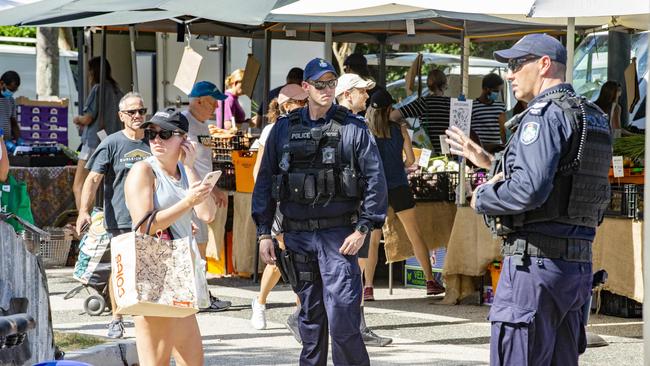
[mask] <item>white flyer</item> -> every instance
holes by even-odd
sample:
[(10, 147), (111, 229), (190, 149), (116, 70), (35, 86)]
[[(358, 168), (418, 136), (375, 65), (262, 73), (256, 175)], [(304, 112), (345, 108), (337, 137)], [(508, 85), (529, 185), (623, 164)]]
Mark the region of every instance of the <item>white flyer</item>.
[(450, 105), (450, 113), (449, 126), (451, 127), (455, 126), (462, 130), (469, 137), (470, 132), (472, 113), (472, 108), (473, 100), (468, 100), (462, 101), (455, 98), (451, 98)]
[(440, 144), (441, 148), (441, 152), (443, 155), (450, 154), (450, 150), (449, 146), (446, 141), (447, 136), (445, 135), (439, 135)]

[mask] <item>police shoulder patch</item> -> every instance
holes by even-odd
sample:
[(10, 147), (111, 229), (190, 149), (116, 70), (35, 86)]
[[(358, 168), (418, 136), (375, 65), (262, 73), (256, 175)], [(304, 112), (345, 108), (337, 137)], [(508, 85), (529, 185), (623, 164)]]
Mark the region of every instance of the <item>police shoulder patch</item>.
[(548, 100), (544, 101), (538, 102), (529, 107), (529, 113), (532, 115), (542, 115), (548, 106), (550, 105), (551, 101)]
[(525, 122), (522, 127), (520, 138), (520, 142), (526, 145), (532, 144), (534, 142), (538, 139), (540, 127), (540, 124), (536, 122)]

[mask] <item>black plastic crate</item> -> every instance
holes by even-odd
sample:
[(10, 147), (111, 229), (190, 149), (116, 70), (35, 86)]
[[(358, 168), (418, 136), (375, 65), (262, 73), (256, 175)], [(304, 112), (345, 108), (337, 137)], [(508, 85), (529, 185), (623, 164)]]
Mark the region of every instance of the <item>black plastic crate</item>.
[(643, 304), (623, 296), (617, 295), (603, 289), (600, 294), (600, 313), (606, 315), (628, 318), (641, 318), (642, 316)]
[(217, 183), (220, 188), (227, 191), (235, 191), (236, 187), (235, 174), (235, 169), (233, 164), (229, 162), (221, 162), (213, 161), (213, 170), (221, 170), (222, 174), (220, 178)]
[(437, 172), (431, 173), (420, 170), (408, 174), (409, 185), (416, 201), (455, 201), (455, 189), (458, 184), (458, 172)]
[(610, 203), (605, 213), (606, 216), (623, 217), (635, 219), (643, 219), (643, 185), (627, 184), (621, 185), (613, 185), (611, 188), (611, 198)]

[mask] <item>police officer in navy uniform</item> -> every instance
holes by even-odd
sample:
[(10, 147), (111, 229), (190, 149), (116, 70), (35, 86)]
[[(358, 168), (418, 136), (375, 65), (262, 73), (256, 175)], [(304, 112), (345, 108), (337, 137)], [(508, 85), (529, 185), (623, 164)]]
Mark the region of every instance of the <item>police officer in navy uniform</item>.
[(283, 216), (284, 241), (299, 281), (291, 286), (301, 299), (300, 326), (303, 348), (300, 358), (300, 365), (327, 365), (328, 335), (332, 338), (332, 359), (335, 365), (369, 365), (369, 358), (359, 329), (360, 323), (361, 277), (356, 255), (370, 231), (383, 224), (387, 207), (387, 189), (378, 149), (362, 118), (333, 103), (337, 78), (335, 68), (326, 60), (315, 59), (306, 64), (302, 86), (309, 94), (308, 106), (278, 119), (269, 136), (253, 193), (252, 214), (256, 223), (261, 257), (266, 264), (275, 264), (277, 260), (270, 235), (277, 201)]
[(507, 123), (514, 132), (503, 151), (493, 156), (483, 150), (455, 127), (446, 132), (453, 153), (464, 156), (479, 166), (492, 169), (493, 177), (474, 191), (470, 205), (479, 213), (486, 215), (486, 221), (493, 231), (504, 238), (502, 250), (504, 260), (496, 297), (489, 313), (491, 324), (491, 365), (578, 365), (578, 357), (586, 347), (583, 307), (590, 297), (592, 278), (591, 244), (609, 201), (610, 191), (608, 174), (611, 158), (611, 139), (606, 116), (597, 106), (574, 93), (572, 86), (564, 81), (566, 66), (566, 49), (555, 39), (545, 34), (532, 34), (524, 37), (511, 48), (495, 52), (496, 60), (508, 63), (508, 79), (518, 100), (528, 102), (528, 108)]

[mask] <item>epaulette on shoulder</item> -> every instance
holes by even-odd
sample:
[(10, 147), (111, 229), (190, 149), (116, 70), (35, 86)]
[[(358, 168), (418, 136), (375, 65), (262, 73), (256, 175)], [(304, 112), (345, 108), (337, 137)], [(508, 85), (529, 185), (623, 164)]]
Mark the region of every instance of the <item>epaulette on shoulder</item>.
[(531, 115), (539, 116), (543, 115), (548, 108), (551, 104), (552, 101), (549, 99), (545, 99), (547, 100), (542, 100), (535, 103), (528, 108), (528, 113)]

